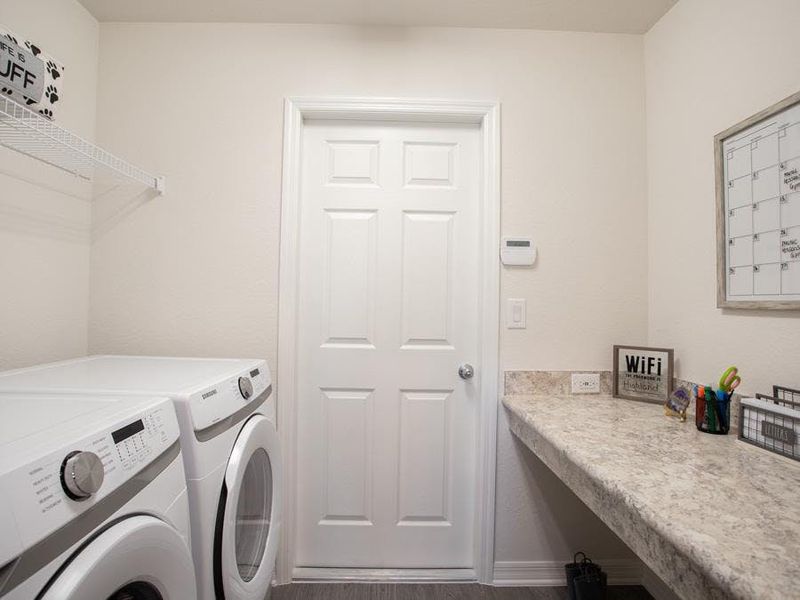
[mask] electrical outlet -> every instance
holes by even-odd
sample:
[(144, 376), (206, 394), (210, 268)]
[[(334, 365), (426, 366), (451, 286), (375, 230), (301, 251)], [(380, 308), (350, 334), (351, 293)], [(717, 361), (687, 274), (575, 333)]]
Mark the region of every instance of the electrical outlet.
[(596, 394), (600, 392), (600, 377), (598, 373), (573, 373), (571, 376), (571, 389), (573, 394)]

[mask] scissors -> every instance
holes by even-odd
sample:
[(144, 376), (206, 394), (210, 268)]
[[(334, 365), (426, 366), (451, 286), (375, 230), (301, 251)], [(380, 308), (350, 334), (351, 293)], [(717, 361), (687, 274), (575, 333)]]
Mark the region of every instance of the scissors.
[(734, 365), (726, 369), (719, 381), (719, 388), (726, 393), (731, 393), (741, 383), (741, 379), (738, 374), (738, 370)]

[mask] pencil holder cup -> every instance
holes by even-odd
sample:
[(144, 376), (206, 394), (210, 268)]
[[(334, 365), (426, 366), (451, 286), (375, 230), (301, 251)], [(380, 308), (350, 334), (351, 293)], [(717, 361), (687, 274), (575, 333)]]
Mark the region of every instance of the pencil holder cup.
[(697, 396), (696, 401), (695, 421), (697, 429), (705, 433), (720, 435), (724, 435), (728, 434), (730, 427), (730, 394), (720, 393), (712, 394), (711, 398)]

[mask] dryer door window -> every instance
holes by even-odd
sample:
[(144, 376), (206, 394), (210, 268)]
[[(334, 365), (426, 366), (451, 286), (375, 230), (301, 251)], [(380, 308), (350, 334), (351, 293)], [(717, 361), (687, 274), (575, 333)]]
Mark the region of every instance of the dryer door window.
[(163, 600), (161, 593), (151, 584), (147, 582), (133, 582), (126, 585), (109, 597), (109, 600)]
[(251, 581), (261, 565), (269, 533), (272, 507), (272, 469), (268, 454), (264, 449), (258, 449), (250, 457), (243, 478), (237, 506), (235, 541), (236, 558), (240, 577), (246, 582)]
[(243, 426), (232, 449), (225, 475), (225, 484), (220, 498), (214, 554), (214, 574), (217, 597), (229, 600), (263, 600), (269, 588), (277, 554), (280, 529), (281, 501), (281, 465), (277, 432), (271, 422), (262, 414), (252, 416)]

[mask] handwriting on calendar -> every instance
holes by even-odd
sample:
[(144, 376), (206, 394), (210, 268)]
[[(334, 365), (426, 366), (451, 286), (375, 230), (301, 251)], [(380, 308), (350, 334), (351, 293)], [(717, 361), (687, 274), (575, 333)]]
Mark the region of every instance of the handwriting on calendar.
[(784, 171), (783, 176), (783, 181), (786, 186), (792, 191), (797, 191), (800, 187), (800, 173), (797, 168), (792, 168), (792, 169)]
[(794, 260), (795, 259), (800, 258), (800, 241), (797, 237), (789, 240), (783, 240), (781, 246), (781, 250), (784, 255), (790, 259)]

